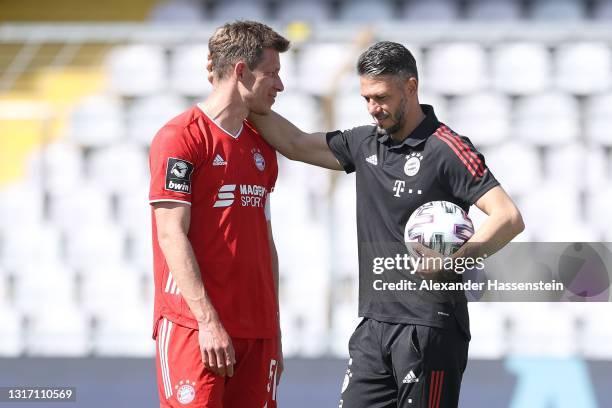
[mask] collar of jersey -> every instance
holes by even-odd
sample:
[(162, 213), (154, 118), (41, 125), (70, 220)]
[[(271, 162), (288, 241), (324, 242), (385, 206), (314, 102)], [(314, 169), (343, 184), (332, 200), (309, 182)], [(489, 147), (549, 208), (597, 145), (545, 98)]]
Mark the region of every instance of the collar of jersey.
[(425, 115), (425, 117), (419, 125), (399, 144), (392, 144), (389, 134), (383, 134), (377, 139), (382, 143), (386, 145), (391, 149), (397, 149), (406, 146), (415, 147), (427, 139), (432, 134), (436, 131), (440, 124), (431, 105), (420, 104), (421, 107)]
[(238, 132), (234, 135), (221, 126), (219, 123), (206, 113), (200, 103), (198, 103), (197, 106), (202, 113), (212, 122), (222, 131), (234, 139), (238, 139), (244, 127), (244, 122), (242, 123), (240, 128)]

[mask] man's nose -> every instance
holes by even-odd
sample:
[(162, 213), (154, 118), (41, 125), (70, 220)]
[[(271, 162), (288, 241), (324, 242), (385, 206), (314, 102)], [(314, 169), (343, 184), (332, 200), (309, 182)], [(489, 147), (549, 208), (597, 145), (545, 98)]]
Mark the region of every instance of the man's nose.
[(371, 101), (368, 104), (368, 111), (371, 116), (375, 116), (381, 112), (381, 109), (379, 105)]
[(277, 77), (275, 84), (275, 88), (276, 88), (278, 92), (282, 92), (284, 89), (284, 85), (280, 77)]

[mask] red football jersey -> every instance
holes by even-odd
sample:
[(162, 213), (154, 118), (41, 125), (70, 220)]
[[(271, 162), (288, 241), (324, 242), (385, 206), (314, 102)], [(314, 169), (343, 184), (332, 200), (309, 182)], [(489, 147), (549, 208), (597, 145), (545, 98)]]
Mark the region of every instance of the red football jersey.
[[(168, 201), (183, 202), (191, 205), (191, 221), (188, 235), (199, 266), (206, 291), (230, 337), (247, 338), (272, 338), (278, 335), (277, 301), (274, 285), (265, 211), (267, 196), (273, 190), (278, 172), (276, 153), (246, 120), (237, 136), (232, 135), (220, 127), (196, 105), (167, 123), (157, 134), (152, 142), (149, 155), (151, 178), (149, 203)], [(156, 223), (152, 216), (155, 287), (154, 324), (163, 316), (177, 324), (197, 329), (196, 321), (173, 279), (158, 242)]]

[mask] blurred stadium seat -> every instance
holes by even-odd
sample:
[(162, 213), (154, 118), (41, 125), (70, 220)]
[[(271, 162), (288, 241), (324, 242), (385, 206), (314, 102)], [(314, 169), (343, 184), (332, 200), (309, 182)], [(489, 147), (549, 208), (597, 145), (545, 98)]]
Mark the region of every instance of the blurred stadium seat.
[(504, 310), (510, 320), (510, 331), (508, 340), (509, 354), (516, 356), (531, 356), (566, 357), (575, 354), (578, 346), (571, 315), (567, 314), (554, 303), (517, 302), (504, 304)]
[(166, 80), (167, 72), (165, 53), (163, 48), (157, 45), (138, 44), (134, 45), (128, 45), (116, 48), (111, 51), (107, 58), (106, 64), (109, 74), (109, 79), (111, 87), (113, 91), (126, 96), (144, 96), (158, 93), (165, 90), (167, 86)]
[(98, 187), (102, 188), (107, 192), (119, 194), (130, 194), (131, 192), (148, 183), (148, 170), (146, 149), (136, 143), (124, 142), (97, 150), (90, 155), (88, 162), (88, 171), (89, 179)]
[(151, 12), (149, 16), (149, 20), (156, 23), (197, 23), (206, 19), (206, 8), (204, 7), (202, 2), (195, 0), (168, 0), (159, 2)]
[(297, 118), (291, 121), (303, 131), (312, 132), (319, 130), (321, 121), (317, 102), (314, 98), (309, 95), (289, 90), (281, 93), (277, 97), (277, 102), (275, 105), (275, 111), (283, 116), (287, 118)]
[(561, 238), (553, 235), (548, 231), (558, 223), (558, 220), (566, 220), (563, 225), (573, 225), (575, 220), (579, 220), (581, 212), (579, 191), (571, 186), (566, 186), (555, 184), (540, 184), (537, 189), (533, 190), (521, 200), (521, 210), (525, 223), (527, 229), (535, 239), (536, 242), (562, 242), (567, 240), (567, 236)]
[(128, 137), (143, 144), (143, 145), (148, 146), (156, 133), (169, 119), (175, 117), (186, 109), (188, 105), (183, 98), (175, 94), (160, 94), (136, 99), (127, 110), (127, 133)]
[(588, 42), (590, 43), (575, 43), (563, 45), (557, 48), (555, 64), (557, 68), (556, 83), (557, 87), (562, 90), (570, 93), (582, 95), (602, 93), (608, 91), (612, 82), (612, 57), (609, 44)]
[(331, 10), (330, 3), (326, 0), (314, 0), (307, 2), (302, 2), (290, 0), (284, 0), (279, 2), (278, 6), (276, 8), (276, 13), (275, 17), (279, 22), (288, 23), (298, 21), (303, 21), (309, 23), (325, 22), (331, 19)]
[(510, 136), (511, 127), (511, 103), (510, 99), (503, 95), (498, 93), (487, 93), (476, 93), (454, 99), (452, 103), (447, 122), (457, 132), (462, 135), (467, 135), (476, 147), (496, 145), (501, 143)]
[(261, 0), (248, 1), (244, 0), (237, 0), (239, 1), (227, 2), (223, 1), (217, 3), (213, 15), (214, 20), (221, 22), (239, 20), (249, 20), (264, 21), (268, 19), (268, 12), (266, 3)]
[(76, 144), (85, 147), (97, 147), (109, 145), (121, 139), (125, 133), (124, 118), (125, 112), (120, 99), (116, 97), (105, 95), (94, 95), (84, 99), (70, 116), (68, 135), (70, 139)]
[(593, 16), (595, 20), (603, 21), (607, 21), (612, 20), (612, 0), (601, 0), (596, 2), (594, 7)]
[(512, 0), (473, 0), (467, 3), (466, 18), (469, 20), (488, 22), (507, 22), (519, 20), (522, 16), (521, 6), (519, 2)]
[(500, 91), (513, 95), (525, 95), (540, 92), (548, 88), (550, 80), (551, 70), (551, 65), (549, 52), (543, 44), (533, 43), (509, 43), (507, 44), (501, 44), (495, 47), (492, 54), (492, 83), (494, 87)]
[(334, 127), (340, 129), (349, 129), (357, 126), (366, 125), (370, 125), (374, 123), (373, 119), (369, 114), (367, 110), (367, 105), (363, 97), (362, 97), (357, 93), (347, 93), (349, 94), (343, 93), (335, 100), (334, 108), (335, 112), (335, 118)]
[(394, 19), (397, 15), (394, 10), (391, 2), (387, 0), (379, 0), (376, 5), (376, 7), (372, 7), (372, 3), (367, 0), (356, 0), (343, 3), (339, 13), (339, 20), (342, 21), (359, 22), (368, 23), (387, 22)]
[(456, 2), (452, 0), (413, 0), (404, 2), (404, 8), (403, 15), (406, 20), (413, 21), (431, 21), (442, 22), (451, 21), (457, 19), (459, 15), (459, 10)]
[(589, 97), (585, 104), (584, 120), (585, 136), (592, 142), (606, 146), (612, 146), (612, 93), (609, 92), (602, 95), (594, 95)]
[(540, 165), (540, 159), (536, 150), (515, 141), (511, 141), (503, 144), (494, 148), (483, 149), (487, 166), (491, 168), (494, 174), (510, 195), (516, 194), (521, 195), (525, 195), (537, 189), (542, 178), (542, 173)]
[(204, 74), (208, 52), (208, 48), (207, 44), (203, 42), (202, 44), (186, 45), (179, 45), (173, 49), (169, 70), (169, 86), (170, 90), (180, 95), (199, 97), (206, 95), (212, 90), (212, 86), (207, 80)]
[(351, 72), (355, 62), (349, 59), (351, 56), (346, 45), (342, 43), (322, 43), (320, 44), (307, 44), (301, 49), (298, 66), (299, 84), (299, 88), (302, 92), (311, 93), (319, 96), (329, 92), (330, 89), (341, 85), (336, 82), (344, 80), (344, 75), (340, 75), (345, 69), (347, 65), (351, 67), (347, 70)]
[(423, 72), (428, 84), (428, 88), (440, 94), (451, 95), (464, 95), (482, 90), (488, 85), (488, 70), (486, 54), (482, 46), (476, 43), (456, 43), (434, 45), (429, 51)]
[(558, 145), (568, 143), (578, 138), (580, 133), (579, 124), (579, 104), (571, 95), (559, 92), (550, 92), (525, 97), (517, 101), (514, 133), (525, 142), (536, 145)]
[(584, 2), (577, 0), (535, 0), (531, 6), (531, 12), (530, 16), (532, 19), (550, 22), (560, 22), (577, 21), (585, 18), (586, 14)]
[(52, 302), (46, 307), (40, 309), (28, 319), (28, 328), (25, 343), (28, 354), (32, 356), (49, 357), (86, 357), (91, 351), (90, 322), (82, 311), (73, 305), (61, 305), (56, 302)]
[(23, 317), (20, 311), (13, 307), (2, 302), (0, 302), (0, 338), (2, 338), (2, 342), (0, 342), (0, 356), (4, 358), (9, 357), (20, 357), (26, 348), (23, 340), (24, 335), (23, 331), (24, 331)]
[(493, 303), (483, 303), (473, 302), (469, 304), (472, 339), (470, 343), (469, 358), (494, 359), (502, 358), (508, 352), (509, 342), (507, 338), (506, 327), (507, 323)]
[(131, 305), (120, 311), (115, 311), (108, 315), (99, 315), (96, 321), (95, 334), (92, 347), (95, 354), (104, 357), (145, 357), (152, 358), (155, 354), (155, 342), (151, 341), (152, 332), (151, 313), (151, 307), (142, 305)]

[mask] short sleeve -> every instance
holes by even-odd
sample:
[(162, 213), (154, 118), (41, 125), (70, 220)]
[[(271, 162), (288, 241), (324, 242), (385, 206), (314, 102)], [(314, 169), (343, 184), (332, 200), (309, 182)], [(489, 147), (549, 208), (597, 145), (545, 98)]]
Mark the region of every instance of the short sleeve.
[(191, 205), (192, 187), (192, 177), (199, 163), (197, 149), (191, 138), (186, 136), (185, 132), (180, 127), (172, 126), (164, 126), (157, 134), (152, 142), (149, 153), (149, 162), (151, 177), (149, 195), (149, 203), (166, 201), (183, 202)]
[(441, 167), (442, 181), (454, 196), (471, 205), (475, 203), (479, 198), (492, 188), (500, 184), (486, 165), (484, 156), (476, 149), (468, 138), (449, 132), (447, 132), (438, 137), (443, 142), (441, 145), (440, 163)]
[(351, 173), (355, 171), (355, 159), (360, 146), (365, 139), (367, 137), (372, 134), (374, 127), (370, 126), (362, 126), (342, 131), (339, 130), (327, 133), (326, 136), (327, 143), (330, 149), (338, 161), (343, 167), (346, 173)]

